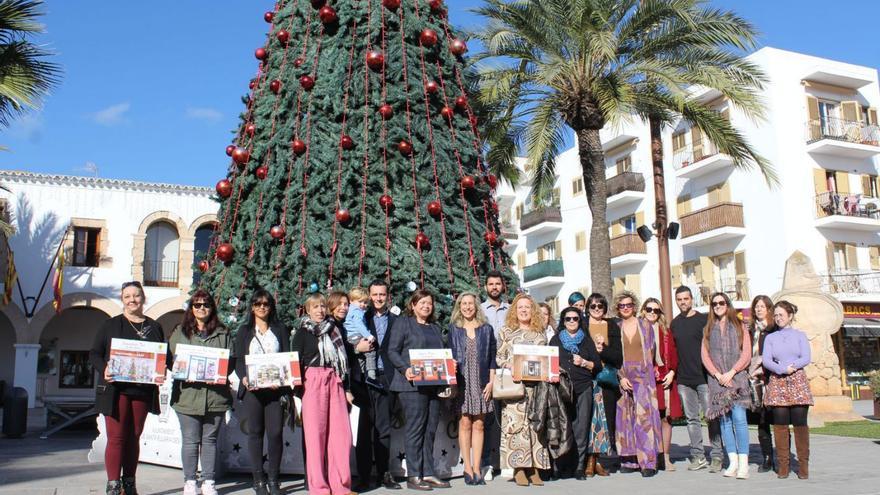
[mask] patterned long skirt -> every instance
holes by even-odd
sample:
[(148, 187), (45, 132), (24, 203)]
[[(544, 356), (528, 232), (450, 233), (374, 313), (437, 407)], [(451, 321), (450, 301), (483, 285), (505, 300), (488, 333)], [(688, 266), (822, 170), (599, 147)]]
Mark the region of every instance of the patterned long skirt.
[[(617, 429), (616, 436), (617, 448), (624, 467), (646, 469), (656, 469), (657, 454), (660, 449), (661, 434), (659, 413), (657, 406), (656, 389), (653, 366), (638, 362), (625, 361), (621, 369), (621, 375), (629, 380), (633, 388), (632, 392), (622, 391), (622, 397), (618, 402), (616, 415)], [(632, 457), (636, 458), (637, 462), (633, 462)]]
[(610, 441), (602, 390), (601, 386), (596, 383), (593, 390), (594, 397), (593, 400), (593, 410), (590, 435), (589, 449), (589, 453), (594, 454), (607, 454), (610, 449)]

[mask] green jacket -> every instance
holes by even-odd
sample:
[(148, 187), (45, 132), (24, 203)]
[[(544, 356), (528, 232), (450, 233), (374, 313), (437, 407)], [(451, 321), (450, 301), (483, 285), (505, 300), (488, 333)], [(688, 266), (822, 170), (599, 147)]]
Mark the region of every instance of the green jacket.
[[(220, 413), (231, 409), (232, 403), (232, 394), (229, 384), (221, 385), (211, 385), (203, 383), (175, 380), (172, 391), (171, 404), (176, 411), (183, 414), (199, 416), (209, 413)], [(169, 342), (169, 352), (174, 356), (177, 344), (183, 344), (219, 348), (226, 348), (230, 350), (229, 372), (233, 369), (233, 345), (234, 339), (225, 327), (218, 327), (206, 340), (197, 335), (187, 338), (179, 325), (174, 330)]]

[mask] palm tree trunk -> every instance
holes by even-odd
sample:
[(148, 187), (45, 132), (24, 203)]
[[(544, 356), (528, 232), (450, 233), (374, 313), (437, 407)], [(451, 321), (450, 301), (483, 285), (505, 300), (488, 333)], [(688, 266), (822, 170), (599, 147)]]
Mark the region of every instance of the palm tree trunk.
[(655, 223), (658, 245), (659, 271), (661, 303), (666, 314), (671, 316), (672, 312), (671, 279), (669, 253), (667, 225), (668, 225), (667, 207), (665, 195), (665, 182), (663, 160), (663, 146), (660, 121), (654, 118), (649, 118), (652, 158), (652, 167), (655, 201)]
[(578, 142), (579, 155), (587, 200), (592, 216), (592, 223), (590, 231), (590, 262), (592, 291), (611, 297), (612, 293), (610, 262), (610, 237), (606, 215), (607, 203), (607, 194), (604, 153), (598, 129), (581, 129), (576, 131)]

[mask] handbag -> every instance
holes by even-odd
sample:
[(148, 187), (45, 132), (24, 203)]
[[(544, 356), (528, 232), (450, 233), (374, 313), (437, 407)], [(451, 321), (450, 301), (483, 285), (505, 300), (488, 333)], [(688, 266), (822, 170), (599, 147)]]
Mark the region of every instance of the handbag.
[(605, 365), (599, 373), (596, 378), (597, 383), (602, 386), (608, 388), (615, 388), (619, 387), (618, 370), (614, 367)]
[(525, 385), (521, 382), (514, 382), (511, 370), (501, 368), (496, 373), (492, 388), (493, 398), (497, 400), (517, 400), (522, 399), (525, 395)]
[(764, 385), (763, 381), (759, 378), (749, 378), (749, 391), (752, 404), (753, 407), (763, 407), (763, 393)]

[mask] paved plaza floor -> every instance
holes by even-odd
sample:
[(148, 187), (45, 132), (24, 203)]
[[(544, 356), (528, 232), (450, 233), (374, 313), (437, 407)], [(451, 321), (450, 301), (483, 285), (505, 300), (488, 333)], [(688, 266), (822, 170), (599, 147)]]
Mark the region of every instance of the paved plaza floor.
[[(673, 437), (673, 453), (678, 471), (662, 472), (653, 478), (644, 479), (637, 474), (615, 474), (607, 478), (594, 478), (586, 481), (566, 480), (549, 482), (543, 487), (534, 487), (529, 490), (530, 494), (569, 495), (580, 492), (656, 495), (694, 493), (709, 495), (749, 493), (784, 495), (826, 494), (853, 495), (880, 494), (880, 439), (874, 440), (818, 435), (812, 435), (811, 479), (807, 481), (798, 480), (794, 474), (787, 480), (778, 480), (774, 474), (758, 474), (756, 464), (760, 454), (755, 430), (751, 430), (751, 478), (747, 480), (730, 479), (705, 471), (689, 472), (684, 458), (687, 454), (687, 434), (684, 427), (675, 427)], [(0, 495), (103, 494), (105, 477), (102, 464), (89, 464), (86, 457), (93, 435), (87, 431), (64, 431), (42, 441), (34, 431), (22, 439), (0, 439)], [(180, 493), (183, 473), (178, 469), (141, 464), (138, 473), (138, 485), (142, 495), (163, 495)], [(497, 478), (484, 487), (466, 486), (461, 478), (452, 479), (452, 488), (445, 492), (502, 495), (526, 493), (506, 478)], [(251, 494), (248, 476), (229, 475), (217, 483), (222, 494)], [(306, 494), (300, 477), (284, 477), (282, 485), (286, 493)], [(370, 494), (387, 495), (385, 490), (374, 490)], [(405, 495), (406, 490), (392, 493)]]

